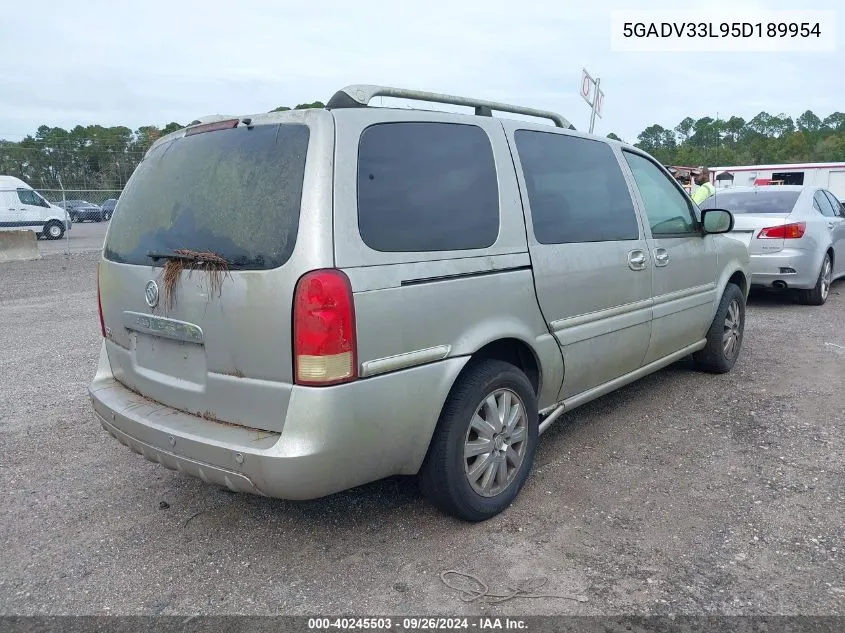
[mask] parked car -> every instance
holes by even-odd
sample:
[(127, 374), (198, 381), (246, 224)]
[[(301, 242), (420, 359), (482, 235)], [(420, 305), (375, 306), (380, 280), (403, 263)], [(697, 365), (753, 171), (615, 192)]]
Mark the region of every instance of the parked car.
[[(541, 432), (567, 411), (690, 355), (701, 370), (726, 373), (735, 365), (742, 343), (749, 276), (747, 248), (725, 234), (734, 224), (728, 210), (699, 211), (667, 170), (638, 148), (575, 131), (561, 115), (503, 104), (373, 86), (350, 86), (335, 94), (327, 108), (204, 120), (157, 140), (134, 171), (108, 232), (98, 274), (102, 348), (90, 392), (98, 422), (118, 440), (154, 462), (235, 490), (291, 499), (312, 499), (395, 474), (417, 474), (423, 491), (442, 509), (469, 522), (487, 519), (509, 506), (527, 479)], [(477, 115), (368, 107), (371, 97), (383, 95), (475, 106)], [(493, 110), (548, 119), (556, 125), (492, 118)]]
[(783, 186), (739, 187), (719, 191), (704, 202), (702, 208), (728, 208), (735, 216), (735, 225), (731, 234), (748, 246), (751, 261), (752, 285), (778, 289), (797, 289), (799, 300), (804, 304), (819, 305), (825, 304), (833, 280), (845, 276), (845, 208), (830, 191), (814, 186)]
[(24, 181), (12, 176), (0, 176), (0, 230), (33, 230), (38, 237), (53, 240), (62, 238), (67, 230), (71, 229), (71, 223), (64, 210), (50, 203)]
[(87, 220), (98, 222), (103, 221), (104, 217), (103, 209), (98, 205), (82, 200), (68, 200), (56, 203), (58, 206), (67, 210), (72, 222), (83, 222)]
[(117, 203), (117, 199), (111, 198), (104, 201), (103, 205), (101, 206), (103, 213), (103, 219), (106, 221), (110, 220), (112, 216)]

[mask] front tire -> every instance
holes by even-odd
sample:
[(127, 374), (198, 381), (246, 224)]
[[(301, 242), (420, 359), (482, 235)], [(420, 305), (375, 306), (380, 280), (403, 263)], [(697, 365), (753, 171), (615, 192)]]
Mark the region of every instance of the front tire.
[(55, 220), (53, 220), (46, 223), (42, 233), (45, 238), (49, 240), (56, 240), (61, 239), (64, 235), (65, 230), (63, 225)]
[(825, 303), (829, 295), (830, 288), (832, 281), (832, 261), (829, 253), (826, 252), (815, 287), (808, 290), (800, 290), (798, 294), (798, 299), (802, 304), (819, 306)]
[(473, 523), (489, 519), (507, 508), (518, 494), (528, 477), (539, 437), (539, 428), (536, 398), (532, 385), (524, 373), (513, 365), (499, 360), (482, 360), (469, 366), (453, 387), (443, 408), (426, 457), (419, 474), (421, 490), (437, 507), (451, 515)]
[(698, 369), (712, 373), (726, 373), (732, 369), (740, 353), (744, 333), (745, 313), (745, 297), (741, 289), (730, 282), (726, 287), (721, 301), (706, 338), (707, 342), (703, 349), (693, 354), (693, 360)]

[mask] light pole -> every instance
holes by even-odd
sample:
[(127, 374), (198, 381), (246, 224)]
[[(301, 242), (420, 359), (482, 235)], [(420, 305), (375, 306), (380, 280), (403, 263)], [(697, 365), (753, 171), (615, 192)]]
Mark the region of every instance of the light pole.
[(67, 209), (66, 200), (65, 190), (62, 182), (60, 174), (57, 174), (57, 178), (62, 194), (63, 208), (65, 216), (65, 231), (64, 231), (66, 247), (66, 255), (70, 256), (69, 255), (69, 233), (70, 227), (69, 214)]

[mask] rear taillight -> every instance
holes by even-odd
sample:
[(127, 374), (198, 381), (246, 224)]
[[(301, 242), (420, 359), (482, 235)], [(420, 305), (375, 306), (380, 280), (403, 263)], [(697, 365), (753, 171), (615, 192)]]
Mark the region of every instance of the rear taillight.
[(806, 229), (806, 222), (798, 222), (765, 228), (761, 230), (757, 236), (758, 239), (795, 239), (802, 238)]
[(329, 385), (351, 381), (357, 377), (357, 346), (353, 296), (349, 279), (343, 272), (333, 269), (324, 269), (307, 273), (298, 281), (294, 295), (293, 314), (293, 346), (295, 382), (301, 385)]
[(104, 319), (103, 314), (101, 297), (100, 288), (100, 278), (99, 267), (98, 265), (97, 274), (97, 297), (98, 305), (99, 319), (101, 327), (101, 332), (104, 339), (106, 336), (106, 329), (104, 323)]

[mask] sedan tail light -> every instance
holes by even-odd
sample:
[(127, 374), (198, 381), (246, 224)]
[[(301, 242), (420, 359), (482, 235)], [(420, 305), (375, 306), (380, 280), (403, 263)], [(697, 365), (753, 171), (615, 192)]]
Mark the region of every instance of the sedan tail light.
[(791, 223), (762, 229), (757, 236), (758, 239), (798, 239), (803, 237), (806, 229), (806, 222), (799, 222), (797, 223)]

